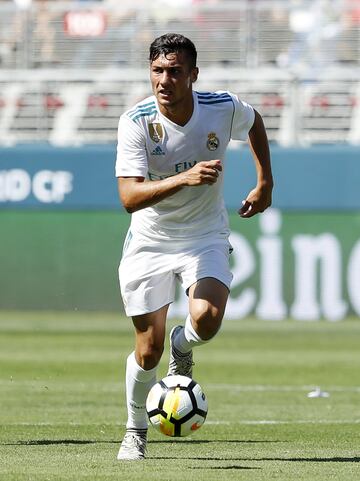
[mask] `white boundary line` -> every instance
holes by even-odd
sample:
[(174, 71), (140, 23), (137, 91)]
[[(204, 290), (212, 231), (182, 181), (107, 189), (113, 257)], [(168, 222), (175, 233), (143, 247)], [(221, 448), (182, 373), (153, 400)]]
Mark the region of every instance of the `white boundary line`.
[[(327, 419), (313, 420), (262, 420), (258, 420), (228, 421), (217, 421), (207, 420), (205, 424), (210, 425), (224, 425), (228, 426), (241, 425), (298, 425), (331, 425), (360, 424), (360, 419), (326, 420)], [(35, 427), (40, 426), (48, 427), (67, 426), (85, 426), (116, 427), (125, 425), (125, 420), (124, 423), (96, 423), (60, 422), (51, 423), (47, 422), (32, 423), (28, 422), (12, 423), (3, 423), (2, 426), (31, 426)]]
[(281, 420), (248, 420), (234, 422), (220, 421), (212, 421), (210, 420), (206, 421), (206, 424), (215, 425), (291, 425), (295, 424), (312, 425), (323, 424), (328, 425), (337, 424), (360, 424), (360, 419), (353, 420), (287, 420), (289, 421)]
[[(123, 391), (125, 388), (124, 383), (103, 383), (70, 381), (64, 382), (58, 382), (51, 380), (18, 380), (16, 379), (0, 380), (0, 386), (16, 387), (18, 389), (22, 387), (36, 387), (40, 389), (47, 389), (62, 390), (68, 386), (71, 389), (78, 390), (95, 389), (100, 392), (107, 392)], [(241, 392), (307, 392), (318, 387), (314, 385), (249, 385), (222, 383), (201, 383), (205, 391), (223, 391), (236, 393)], [(324, 390), (331, 392), (349, 392), (360, 393), (360, 386), (329, 386), (325, 384), (321, 386)]]
[[(252, 385), (230, 384), (224, 384), (218, 383), (214, 384), (208, 383), (210, 384), (204, 384), (204, 391), (211, 390), (220, 390), (236, 392), (300, 392), (312, 390), (318, 386), (312, 385), (298, 385), (300, 386), (293, 385), (289, 386), (279, 385)], [(339, 392), (360, 392), (360, 386), (326, 386), (321, 386), (328, 391)]]

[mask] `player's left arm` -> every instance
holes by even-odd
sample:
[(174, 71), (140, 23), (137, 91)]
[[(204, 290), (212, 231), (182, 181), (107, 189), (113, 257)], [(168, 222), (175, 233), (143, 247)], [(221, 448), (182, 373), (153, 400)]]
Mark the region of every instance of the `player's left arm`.
[(262, 212), (271, 205), (272, 199), (273, 179), (271, 165), (270, 152), (269, 145), (265, 128), (261, 115), (254, 109), (255, 115), (254, 122), (249, 132), (248, 138), (257, 173), (257, 184), (255, 188), (251, 190), (243, 202), (243, 206), (238, 211), (241, 217), (249, 218), (258, 213)]

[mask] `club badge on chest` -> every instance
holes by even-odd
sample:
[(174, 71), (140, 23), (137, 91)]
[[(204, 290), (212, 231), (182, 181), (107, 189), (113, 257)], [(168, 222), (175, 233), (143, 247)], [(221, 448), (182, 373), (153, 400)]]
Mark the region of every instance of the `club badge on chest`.
[(217, 150), (217, 149), (219, 146), (220, 142), (215, 132), (210, 132), (208, 135), (207, 146), (208, 150), (213, 151)]

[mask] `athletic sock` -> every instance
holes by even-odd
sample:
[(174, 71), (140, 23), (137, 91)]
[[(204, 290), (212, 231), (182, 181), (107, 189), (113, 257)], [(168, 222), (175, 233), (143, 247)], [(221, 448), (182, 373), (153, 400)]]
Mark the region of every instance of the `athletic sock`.
[(156, 382), (156, 376), (157, 366), (150, 370), (145, 370), (138, 365), (135, 356), (135, 352), (133, 352), (127, 357), (126, 370), (126, 393), (128, 417), (126, 428), (147, 429), (148, 425), (146, 410), (146, 399), (149, 391)]
[(181, 353), (185, 354), (191, 351), (193, 347), (201, 345), (206, 343), (209, 341), (202, 340), (196, 332), (193, 327), (190, 314), (189, 314), (186, 319), (184, 328), (180, 330), (173, 341), (175, 349)]

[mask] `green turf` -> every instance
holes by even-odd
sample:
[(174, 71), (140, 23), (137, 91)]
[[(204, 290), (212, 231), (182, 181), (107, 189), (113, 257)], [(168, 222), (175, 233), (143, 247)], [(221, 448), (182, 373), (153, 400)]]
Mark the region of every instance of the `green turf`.
[[(123, 378), (125, 358), (132, 348), (132, 329), (128, 321), (112, 314), (58, 313), (2, 313), (0, 320), (0, 479), (5, 481), (22, 480), (32, 481), (59, 480), (175, 481), (268, 480), (347, 481), (360, 480), (360, 348), (360, 318), (337, 323), (263, 322), (253, 320), (233, 322), (228, 321), (216, 339), (196, 351), (194, 377), (203, 387), (209, 400), (209, 414), (205, 425), (193, 436), (175, 441), (161, 436), (152, 429), (149, 433), (148, 458), (142, 462), (117, 462), (116, 457), (125, 419)], [(309, 399), (306, 394), (317, 385), (330, 393), (330, 397)], [(160, 377), (166, 374), (167, 351), (159, 369)]]

